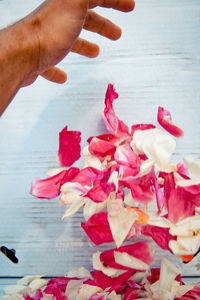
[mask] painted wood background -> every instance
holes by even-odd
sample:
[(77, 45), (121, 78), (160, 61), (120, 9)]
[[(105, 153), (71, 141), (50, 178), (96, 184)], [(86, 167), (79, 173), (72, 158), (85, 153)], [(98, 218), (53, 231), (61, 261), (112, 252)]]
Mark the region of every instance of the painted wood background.
[[(21, 90), (0, 120), (0, 244), (16, 249), (19, 263), (15, 266), (0, 254), (0, 286), (12, 282), (11, 278), (31, 274), (63, 275), (70, 269), (82, 266), (91, 268), (91, 257), (96, 248), (88, 240), (79, 225), (82, 218), (82, 212), (64, 221), (61, 218), (65, 209), (58, 208), (57, 201), (40, 200), (29, 195), (31, 181), (37, 176), (44, 178), (47, 169), (58, 166), (56, 160), (58, 145), (58, 133), (66, 125), (72, 130), (80, 130), (82, 134), (82, 145), (85, 146), (87, 137), (105, 132), (100, 113), (104, 106), (104, 95), (108, 83), (113, 83), (121, 98), (115, 104), (117, 115), (129, 125), (141, 122), (156, 123), (157, 106), (160, 105), (171, 111), (175, 121), (185, 132), (184, 138), (177, 141), (177, 148), (172, 160), (177, 161), (190, 154), (200, 160), (200, 0), (138, 0), (134, 12), (125, 14), (111, 10), (97, 9), (123, 27), (123, 37), (118, 41), (112, 42), (96, 35), (85, 32), (81, 35), (101, 44), (101, 52), (98, 58), (91, 60), (71, 53), (60, 65), (68, 74), (68, 82), (62, 86), (50, 83), (41, 78), (32, 86)], [(36, 7), (42, 1), (36, 0), (0, 0), (0, 26), (3, 27), (15, 21)], [(167, 257), (181, 267), (185, 276), (200, 276), (195, 267), (198, 261), (198, 256), (190, 265), (183, 265), (181, 261), (158, 249), (155, 264), (158, 264), (161, 256)], [(114, 245), (99, 248), (106, 249)], [(80, 161), (77, 166), (82, 166)]]

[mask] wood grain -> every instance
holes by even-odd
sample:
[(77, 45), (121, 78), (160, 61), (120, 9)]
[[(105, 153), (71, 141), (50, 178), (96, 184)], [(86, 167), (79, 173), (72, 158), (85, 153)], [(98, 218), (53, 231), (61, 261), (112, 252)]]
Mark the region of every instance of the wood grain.
[[(45, 273), (52, 276), (65, 274), (67, 270), (80, 266), (91, 268), (91, 255), (97, 249), (88, 240), (79, 225), (82, 218), (82, 212), (64, 222), (60, 220), (64, 210), (58, 207), (56, 200), (50, 201), (37, 199), (29, 195), (31, 180), (37, 176), (45, 178), (45, 172), (50, 168), (58, 166), (56, 160), (58, 145), (58, 132), (67, 124), (71, 130), (80, 130), (82, 134), (82, 145), (86, 145), (86, 139), (90, 136), (102, 133), (105, 129), (101, 120), (100, 113), (104, 106), (104, 94), (108, 83), (114, 83), (116, 89), (120, 96), (115, 105), (117, 115), (129, 125), (142, 122), (156, 123), (157, 106), (160, 105), (171, 111), (175, 121), (185, 132), (184, 138), (177, 141), (177, 148), (172, 160), (177, 161), (186, 155), (192, 154), (196, 159), (200, 159), (200, 121), (199, 117), (200, 105), (200, 0), (194, 0), (151, 0), (140, 0), (136, 5), (135, 12), (128, 14), (124, 14), (110, 10), (97, 9), (123, 27), (123, 36), (118, 42), (112, 42), (86, 32), (82, 36), (101, 44), (101, 52), (98, 58), (91, 60), (71, 53), (60, 65), (68, 74), (68, 82), (61, 87), (47, 82), (43, 79), (39, 79), (33, 86), (21, 90), (0, 120), (0, 241), (7, 246), (15, 249), (20, 262), (16, 265), (11, 264), (2, 254), (0, 258), (0, 276), (22, 276), (28, 274), (36, 274)], [(0, 25), (4, 26), (27, 13), (42, 1), (20, 0), (1, 0), (0, 5), (1, 18)], [(181, 267), (184, 275), (199, 275), (195, 267), (198, 257), (190, 265), (185, 265), (167, 253), (157, 249), (157, 258), (154, 265), (158, 264), (161, 256), (169, 257), (172, 261)], [(107, 245), (99, 249), (107, 249), (114, 245)]]

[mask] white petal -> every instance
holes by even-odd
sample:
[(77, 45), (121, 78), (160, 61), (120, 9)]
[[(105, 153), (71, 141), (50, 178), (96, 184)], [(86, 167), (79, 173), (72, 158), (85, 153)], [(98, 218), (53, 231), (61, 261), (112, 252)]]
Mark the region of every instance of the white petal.
[(9, 295), (16, 294), (23, 294), (29, 291), (29, 288), (27, 286), (16, 284), (18, 285), (13, 285), (5, 286), (4, 289), (5, 294)]
[(139, 176), (141, 177), (147, 174), (151, 171), (152, 168), (155, 163), (155, 161), (151, 159), (146, 159), (148, 160), (143, 161), (140, 167), (140, 172)]
[(98, 158), (99, 157), (94, 156), (90, 153), (88, 149), (89, 147), (90, 146), (86, 146), (83, 150), (84, 164), (84, 168), (88, 167), (92, 167), (95, 168), (99, 170), (103, 170), (103, 166), (101, 162)]
[(113, 291), (107, 296), (107, 300), (121, 300), (121, 295), (117, 295), (115, 291)]
[(37, 291), (35, 290), (40, 289), (46, 286), (47, 284), (47, 280), (39, 278), (34, 279), (29, 285), (29, 289), (30, 287), (32, 291)]
[(84, 197), (86, 198), (78, 197), (80, 198), (76, 199), (66, 211), (62, 218), (63, 219), (72, 215), (76, 213), (86, 202), (88, 198)]
[(106, 208), (107, 204), (107, 200), (103, 202), (97, 203), (88, 198), (88, 199), (84, 206), (83, 210), (83, 214), (86, 221), (93, 215), (102, 211)]
[(188, 251), (180, 245), (177, 241), (173, 240), (170, 240), (169, 245), (168, 243), (169, 247), (175, 255), (191, 255), (194, 254), (190, 251)]
[(160, 288), (170, 292), (173, 285), (173, 282), (176, 276), (182, 272), (169, 261), (167, 259), (163, 258), (161, 264), (160, 273), (159, 284)]
[(150, 225), (157, 226), (163, 228), (169, 228), (171, 226), (171, 222), (167, 219), (163, 217), (157, 216), (150, 216), (148, 223)]
[(182, 187), (186, 187), (195, 185), (199, 185), (200, 183), (200, 179), (184, 179), (176, 181), (176, 185)]
[(138, 201), (137, 203), (134, 199), (133, 201), (133, 198), (130, 190), (125, 196), (124, 199), (124, 203), (129, 206), (134, 207), (138, 207)]
[(93, 268), (96, 270), (101, 271), (106, 275), (112, 278), (117, 277), (126, 272), (126, 270), (123, 270), (109, 267), (105, 267), (101, 261), (100, 258), (101, 251), (100, 253), (99, 251), (93, 254)]
[(134, 211), (130, 210), (131, 211), (126, 210), (123, 206), (122, 200), (120, 199), (115, 199), (113, 200), (108, 200), (107, 211), (108, 209), (108, 220), (112, 235), (117, 247), (120, 247), (125, 239), (134, 223), (138, 218), (137, 214)]
[(71, 270), (68, 272), (66, 276), (69, 277), (85, 278), (89, 278), (93, 280), (93, 276), (91, 274), (86, 268), (82, 267), (80, 268), (75, 270)]
[(188, 251), (193, 252), (191, 253), (195, 253), (199, 249), (200, 245), (200, 234), (196, 236), (184, 237), (177, 236), (177, 241), (180, 245), (181, 246)]
[(199, 178), (200, 178), (200, 163), (194, 160), (195, 159), (191, 156), (187, 156), (185, 157), (184, 158), (184, 162), (189, 170), (195, 175)]
[(143, 270), (148, 270), (150, 266), (142, 261), (143, 260), (137, 259), (138, 258), (132, 256), (125, 252), (122, 252), (114, 251), (114, 256), (116, 263), (117, 263), (126, 267), (129, 267), (134, 269)]
[(17, 284), (21, 285), (25, 285), (27, 286), (35, 279), (40, 278), (45, 276), (44, 274), (42, 275), (28, 275), (24, 277), (17, 281)]
[(64, 170), (66, 170), (66, 168), (64, 167), (58, 167), (60, 168), (55, 168), (51, 169), (46, 172), (47, 176), (52, 177), (50, 176), (55, 176), (56, 175)]
[(194, 288), (196, 286), (193, 284), (189, 284), (191, 285), (180, 285), (176, 290), (176, 292), (175, 297), (178, 298), (182, 297), (182, 296)]
[(68, 284), (67, 283), (67, 287), (65, 293), (68, 299), (68, 300), (72, 300), (76, 299), (76, 297), (78, 293), (78, 292), (82, 285), (84, 281), (85, 280), (70, 280)]

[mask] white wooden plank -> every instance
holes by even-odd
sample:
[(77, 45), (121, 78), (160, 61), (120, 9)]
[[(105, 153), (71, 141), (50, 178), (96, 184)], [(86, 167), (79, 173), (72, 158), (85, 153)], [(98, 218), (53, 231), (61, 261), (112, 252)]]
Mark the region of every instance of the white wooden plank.
[[(0, 255), (0, 276), (22, 276), (28, 274), (35, 274), (46, 273), (51, 276), (62, 275), (69, 269), (83, 265), (91, 269), (91, 255), (97, 248), (91, 244), (79, 226), (82, 216), (81, 212), (64, 222), (60, 220), (65, 209), (58, 208), (56, 201), (39, 200), (29, 196), (30, 184), (35, 176), (44, 176), (47, 169), (57, 166), (56, 159), (58, 143), (58, 132), (67, 124), (70, 129), (82, 131), (82, 145), (86, 144), (86, 139), (90, 136), (102, 133), (105, 129), (101, 120), (100, 113), (104, 106), (103, 103), (106, 87), (109, 82), (113, 82), (121, 98), (116, 104), (116, 111), (120, 118), (129, 124), (143, 122), (151, 122), (156, 123), (156, 113), (158, 105), (162, 105), (171, 111), (176, 121), (185, 130), (185, 137), (177, 142), (177, 149), (174, 157), (176, 161), (188, 154), (193, 154), (195, 158), (200, 159), (200, 123), (199, 119), (200, 99), (199, 79), (200, 75), (200, 51), (199, 16), (200, 2), (196, 0), (168, 0), (164, 1), (154, 0), (139, 0), (134, 13), (128, 14), (99, 9), (123, 27), (123, 34), (122, 39), (114, 43), (85, 32), (83, 36), (101, 43), (101, 54), (97, 59), (91, 60), (71, 54), (59, 65), (68, 72), (68, 83), (62, 86), (58, 86), (39, 79), (33, 86), (21, 90), (0, 121), (0, 234), (1, 242), (11, 248), (15, 248), (20, 261), (18, 265), (12, 265), (4, 256)], [(2, 26), (14, 21), (32, 9), (41, 1), (21, 0), (2, 0), (0, 4), (0, 12), (3, 17), (0, 21)], [(195, 268), (198, 257), (189, 265), (185, 265), (167, 253), (157, 250), (156, 266), (161, 255), (169, 257), (182, 268), (184, 275), (199, 275)], [(110, 245), (99, 248), (108, 249)]]

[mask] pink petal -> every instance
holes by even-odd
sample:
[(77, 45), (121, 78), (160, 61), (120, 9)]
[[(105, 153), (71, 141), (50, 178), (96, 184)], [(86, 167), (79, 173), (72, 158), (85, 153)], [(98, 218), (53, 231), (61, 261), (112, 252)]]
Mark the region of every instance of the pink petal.
[(183, 131), (171, 121), (171, 116), (170, 112), (159, 106), (158, 111), (157, 119), (159, 124), (167, 131), (171, 134), (176, 137), (179, 137), (183, 135)]
[(112, 84), (109, 84), (106, 92), (105, 101), (105, 106), (104, 113), (102, 116), (104, 120), (105, 124), (107, 128), (110, 133), (118, 136), (123, 135), (129, 135), (129, 130), (127, 126), (116, 116), (114, 111), (113, 104), (114, 100), (118, 98), (118, 94), (116, 93)]
[(72, 182), (77, 182), (82, 185), (92, 186), (94, 181), (95, 181), (97, 177), (97, 176), (102, 172), (92, 167), (88, 167), (83, 169), (77, 174), (78, 175), (74, 178), (73, 178)]
[(101, 159), (102, 158), (104, 158), (109, 155), (113, 155), (116, 149), (116, 146), (108, 141), (102, 140), (95, 137), (95, 138), (92, 139), (89, 145), (89, 151), (92, 155), (96, 156)]
[(107, 288), (111, 288), (109, 290), (110, 293), (113, 289), (114, 290), (117, 292), (115, 293), (119, 293), (126, 287), (127, 281), (134, 273), (134, 271), (128, 271), (121, 275), (115, 278), (111, 278), (104, 274), (103, 272), (95, 270), (92, 274), (93, 274), (95, 282), (104, 290)]
[(131, 288), (127, 288), (124, 296), (124, 300), (129, 300), (138, 299), (139, 297), (139, 292), (138, 294), (137, 290)]
[(158, 182), (156, 176), (154, 176), (154, 185), (156, 194), (156, 198), (158, 210), (158, 214), (160, 214), (164, 206), (165, 199), (163, 191)]
[(81, 133), (78, 131), (68, 131), (66, 126), (59, 134), (59, 148), (58, 155), (61, 167), (62, 166), (70, 167), (68, 166), (70, 166), (76, 161), (80, 158), (81, 146), (80, 148), (81, 137), (80, 139)]
[(186, 179), (189, 179), (188, 174), (188, 169), (184, 163), (180, 162), (177, 164), (177, 173), (181, 176)]
[(153, 262), (152, 250), (150, 247), (149, 243), (145, 242), (139, 242), (137, 243), (131, 244), (126, 246), (122, 246), (118, 248), (112, 249), (104, 252), (100, 254), (100, 259), (104, 265), (104, 266), (108, 266), (113, 268), (125, 270), (132, 270), (136, 270), (119, 264), (115, 262), (114, 253), (115, 252), (120, 252), (120, 253), (124, 252), (136, 258), (149, 265)]
[(132, 168), (139, 168), (141, 164), (139, 159), (138, 156), (137, 156), (129, 145), (120, 145), (116, 150), (114, 157), (115, 160), (118, 164), (126, 166)]
[(97, 245), (105, 243), (113, 242), (114, 241), (112, 235), (108, 221), (106, 212), (102, 212), (95, 214), (85, 223), (80, 224), (90, 239)]
[(53, 176), (42, 180), (36, 179), (32, 182), (30, 191), (31, 195), (35, 196), (39, 198), (51, 199), (56, 197), (60, 195), (60, 189), (63, 184), (68, 181), (70, 181), (79, 173), (79, 169), (77, 168), (71, 168), (68, 170), (64, 170), (56, 175)]
[(115, 191), (116, 188), (114, 183), (107, 183), (106, 183), (101, 182), (93, 185), (95, 186), (84, 196), (87, 197), (88, 197), (93, 201), (97, 203), (102, 202), (104, 202), (108, 197), (111, 192)]
[(163, 228), (156, 226), (148, 225), (144, 225), (142, 228), (142, 234), (146, 236), (149, 236), (156, 242), (158, 246), (165, 250), (169, 250), (171, 253), (171, 250), (168, 245), (170, 240), (176, 240), (176, 237), (171, 235), (169, 232), (169, 228)]
[(67, 300), (67, 297), (64, 292), (60, 290), (60, 288), (56, 285), (58, 284), (53, 283), (55, 284), (50, 284), (45, 288), (44, 292), (45, 294), (49, 294), (54, 296), (56, 300)]

